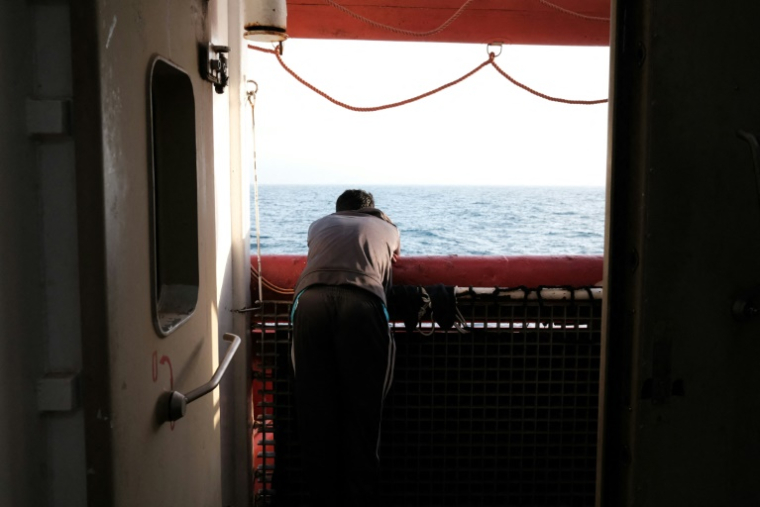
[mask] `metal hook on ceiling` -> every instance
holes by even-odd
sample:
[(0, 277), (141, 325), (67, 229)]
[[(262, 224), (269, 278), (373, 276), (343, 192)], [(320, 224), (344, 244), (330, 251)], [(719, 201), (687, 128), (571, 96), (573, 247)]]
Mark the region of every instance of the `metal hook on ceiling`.
[[(487, 44), (486, 51), (489, 56), (494, 55), (494, 57), (499, 57), (502, 51), (503, 42), (492, 42)], [(492, 45), (494, 48), (498, 48), (498, 53), (494, 53), (494, 50), (492, 50)]]
[(256, 81), (250, 79), (246, 81), (247, 85), (247, 91), (246, 93), (249, 104), (250, 104), (252, 108), (255, 104), (256, 94), (258, 91), (258, 85)]

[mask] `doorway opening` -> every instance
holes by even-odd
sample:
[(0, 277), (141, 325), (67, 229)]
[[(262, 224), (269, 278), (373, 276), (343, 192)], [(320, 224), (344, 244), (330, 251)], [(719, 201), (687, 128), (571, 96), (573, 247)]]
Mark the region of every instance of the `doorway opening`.
[[(602, 105), (587, 118), (564, 122), (537, 114), (543, 102), (500, 80), (498, 91), (478, 89), (487, 81), (462, 82), (462, 96), (447, 96), (453, 89), (410, 106), (409, 116), (400, 120), (392, 110), (369, 114), (341, 111), (293, 81), (293, 87), (276, 86), (294, 112), (285, 115), (282, 102), (266, 114), (266, 72), (282, 72), (272, 58), (272, 69), (258, 68), (257, 128), (262, 221), (262, 253), (305, 255), (308, 223), (332, 211), (334, 199), (345, 187), (372, 190), (378, 204), (400, 225), (403, 255), (484, 256), (484, 270), (488, 270), (488, 256), (576, 255), (598, 257), (600, 276), (572, 286), (557, 281), (523, 287), (520, 298), (502, 298), (513, 286), (478, 292), (475, 280), (472, 295), (460, 294), (459, 304), (469, 312), (469, 336), (428, 324), (429, 336), (393, 322), (402, 358), (386, 416), (381, 454), (388, 505), (594, 505), (601, 325), (601, 269), (603, 255), (607, 111)], [(256, 493), (263, 502), (274, 489), (283, 505), (298, 504), (304, 494), (297, 438), (287, 428), (294, 415), (287, 354), (290, 332), (288, 297), (270, 295), (254, 325), (256, 361), (253, 397), (258, 419), (254, 442)], [(327, 46), (346, 42), (308, 40), (286, 42), (288, 64), (319, 86), (319, 77), (295, 63), (296, 42), (321, 48), (300, 63), (314, 62), (331, 87), (327, 92), (349, 103), (366, 102), (367, 87), (355, 83), (370, 81), (380, 103), (400, 100), (454, 78), (461, 61), (478, 62), (482, 56), (452, 56), (453, 45), (442, 45), (448, 54), (418, 74), (421, 60), (432, 61), (433, 44), (419, 43), (422, 56), (415, 60), (407, 47), (394, 56), (386, 50), (370, 57), (370, 43), (355, 43), (370, 68), (360, 69), (348, 52)], [(526, 69), (552, 67), (542, 91), (561, 96), (550, 88), (567, 82), (575, 66), (567, 55), (560, 58), (564, 66), (543, 64), (535, 54), (525, 57)], [(595, 51), (600, 62), (597, 94), (585, 87), (583, 98), (607, 97), (609, 48), (582, 48)], [(380, 78), (389, 74), (384, 65), (400, 67), (410, 65), (395, 76), (402, 84), (396, 94)], [(543, 285), (566, 285), (564, 296), (551, 303)], [(307, 112), (309, 100), (322, 105), (318, 112)], [(275, 138), (288, 138), (282, 149), (271, 146)], [(562, 229), (577, 218), (585, 225)], [(440, 280), (418, 279), (415, 284), (435, 283)], [(542, 83), (520, 76), (537, 89)], [(473, 45), (456, 48), (466, 55)], [(554, 110), (572, 106), (548, 104)], [(508, 61), (504, 68), (518, 76)], [(282, 241), (290, 246), (268, 248)]]

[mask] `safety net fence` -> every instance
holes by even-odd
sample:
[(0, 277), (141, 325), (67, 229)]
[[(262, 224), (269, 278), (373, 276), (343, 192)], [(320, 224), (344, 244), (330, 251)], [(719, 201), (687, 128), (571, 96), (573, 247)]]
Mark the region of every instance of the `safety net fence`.
[[(412, 331), (401, 321), (391, 323), (397, 347), (394, 382), (385, 403), (381, 439), (381, 505), (392, 507), (413, 506), (533, 506), (592, 507), (595, 493), (602, 292), (600, 287), (456, 289), (456, 306), (462, 322), (447, 330), (424, 318)], [(290, 301), (265, 301), (254, 319), (253, 338), (255, 345), (252, 399), (256, 419), (253, 430), (254, 492), (257, 505), (306, 506), (308, 499), (295, 418), (293, 375), (290, 363)], [(340, 496), (341, 484), (337, 482), (324, 485)], [(337, 431), (324, 437), (338, 443), (341, 436)]]

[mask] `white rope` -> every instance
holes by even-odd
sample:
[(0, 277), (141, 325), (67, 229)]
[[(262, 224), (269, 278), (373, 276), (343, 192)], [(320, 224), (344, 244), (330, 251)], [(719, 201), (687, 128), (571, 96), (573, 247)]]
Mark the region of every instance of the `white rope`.
[(256, 82), (248, 79), (248, 83), (255, 87), (247, 92), (248, 102), (251, 107), (252, 133), (253, 149), (253, 172), (254, 194), (255, 221), (256, 235), (257, 266), (258, 276), (258, 303), (262, 303), (263, 298), (262, 281), (263, 276), (262, 272), (261, 257), (259, 199), (257, 175), (256, 152), (255, 117), (255, 106), (256, 94), (258, 90), (258, 86)]
[(593, 16), (587, 15), (570, 10), (559, 6), (546, 0), (537, 0), (542, 4), (552, 8), (569, 15), (584, 19), (596, 21), (610, 21), (610, 17), (603, 17)]
[[(372, 26), (390, 31), (395, 33), (420, 37), (430, 36), (438, 33), (444, 30), (456, 20), (470, 4), (474, 0), (467, 0), (453, 15), (437, 28), (423, 32), (403, 29), (380, 23), (358, 14), (333, 0), (325, 0), (328, 4), (341, 11), (359, 20)], [(564, 8), (547, 0), (538, 0), (541, 4), (566, 14), (583, 19), (589, 20), (606, 22), (610, 21), (610, 17), (591, 16)]]
[(418, 312), (418, 324), (417, 329), (422, 336), (431, 336), (435, 331), (435, 323), (432, 319), (432, 310), (431, 313), (431, 328), (429, 332), (423, 331), (422, 324), (422, 319), (428, 309), (432, 307), (432, 303), (429, 295), (423, 287), (419, 287), (421, 298), (423, 304)]
[(473, 0), (466, 0), (464, 4), (448, 19), (443, 24), (436, 28), (431, 30), (422, 32), (403, 29), (380, 23), (360, 15), (353, 11), (339, 4), (333, 0), (325, 0), (328, 4), (341, 11), (363, 22), (375, 27), (388, 30), (395, 33), (414, 36), (423, 37), (436, 34), (444, 30), (458, 18)]

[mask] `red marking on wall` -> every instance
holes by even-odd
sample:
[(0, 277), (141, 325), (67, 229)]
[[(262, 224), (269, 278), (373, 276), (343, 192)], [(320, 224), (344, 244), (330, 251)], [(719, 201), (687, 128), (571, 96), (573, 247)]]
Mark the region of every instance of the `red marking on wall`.
[(170, 375), (170, 388), (172, 391), (174, 390), (173, 385), (173, 370), (171, 362), (168, 356), (164, 355), (163, 355), (160, 360), (160, 364), (168, 364)]
[[(168, 356), (164, 355), (161, 356), (160, 360), (158, 360), (157, 351), (154, 351), (152, 357), (152, 374), (153, 382), (156, 382), (158, 379), (158, 364), (164, 365), (164, 364), (168, 365), (170, 378), (170, 391), (174, 391), (173, 380), (173, 369), (170, 358)], [(170, 429), (173, 431), (175, 425), (175, 421), (170, 421)]]

